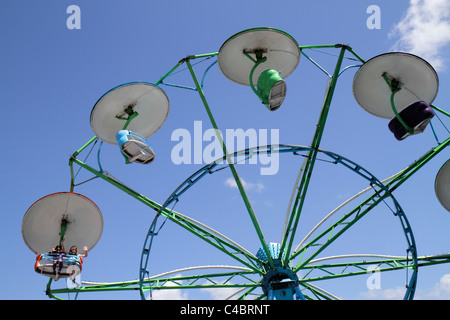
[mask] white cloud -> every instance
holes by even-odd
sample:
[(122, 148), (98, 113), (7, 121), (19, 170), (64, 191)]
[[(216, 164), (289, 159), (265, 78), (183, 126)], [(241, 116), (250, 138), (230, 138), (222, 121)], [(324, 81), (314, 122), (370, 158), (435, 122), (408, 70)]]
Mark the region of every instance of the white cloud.
[[(424, 300), (428, 299), (437, 300), (450, 300), (450, 274), (444, 274), (441, 278), (430, 290), (426, 289), (416, 290), (414, 297), (415, 300)], [(379, 300), (400, 300), (404, 298), (405, 292), (405, 287), (397, 287), (395, 288), (369, 290), (365, 292), (360, 293), (360, 299)]]
[[(151, 294), (152, 295), (148, 297), (148, 299), (159, 300), (187, 300), (189, 299), (186, 290), (176, 289), (163, 289), (161, 290), (152, 290)], [(166, 286), (172, 286), (177, 285), (176, 283), (168, 281), (165, 285)], [(182, 275), (177, 275), (173, 277), (177, 277)]]
[(180, 289), (170, 289), (165, 290), (153, 290), (152, 292), (151, 299), (156, 300), (188, 300), (188, 294)]
[(360, 295), (362, 299), (375, 300), (400, 300), (404, 298), (406, 288), (402, 287), (395, 287), (397, 288), (392, 288), (381, 290), (383, 289), (375, 289), (364, 292), (360, 294)]
[(446, 300), (450, 299), (450, 274), (445, 274), (445, 275), (441, 277), (440, 281), (436, 284), (435, 285), (433, 289), (430, 293), (426, 295), (429, 298), (439, 300), (439, 299)]
[[(258, 192), (260, 192), (264, 190), (265, 188), (264, 184), (260, 183), (252, 183), (248, 182), (241, 178), (241, 181), (243, 186), (247, 191), (252, 190)], [(230, 177), (223, 183), (227, 186), (231, 188), (237, 188), (237, 184), (234, 178), (232, 177)]]
[(216, 300), (224, 300), (231, 296), (239, 290), (239, 288), (206, 288), (201, 290), (208, 293), (211, 297), (211, 299)]
[(442, 52), (445, 46), (450, 43), (450, 0), (410, 0), (410, 5), (405, 16), (394, 28), (389, 36), (399, 38), (391, 50), (396, 51), (405, 51), (419, 56), (428, 61), (437, 70), (444, 69), (445, 63)]

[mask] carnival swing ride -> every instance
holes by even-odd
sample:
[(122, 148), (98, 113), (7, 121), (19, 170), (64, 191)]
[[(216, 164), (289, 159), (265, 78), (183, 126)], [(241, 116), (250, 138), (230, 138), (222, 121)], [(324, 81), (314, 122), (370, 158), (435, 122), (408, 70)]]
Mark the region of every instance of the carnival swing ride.
[[(51, 298), (60, 299), (59, 294), (123, 290), (138, 290), (140, 299), (147, 299), (157, 290), (190, 290), (210, 288), (233, 290), (227, 298), (240, 299), (298, 300), (309, 299), (338, 299), (337, 295), (327, 289), (325, 283), (338, 279), (349, 281), (356, 276), (370, 274), (370, 267), (375, 265), (382, 274), (399, 273), (404, 285), (404, 299), (414, 299), (419, 267), (450, 262), (450, 254), (418, 256), (412, 228), (405, 213), (392, 193), (449, 145), (450, 138), (438, 139), (436, 126), (440, 125), (449, 133), (442, 118), (448, 119), (450, 113), (432, 104), (438, 92), (438, 76), (430, 64), (418, 56), (402, 52), (388, 52), (364, 61), (350, 46), (340, 44), (300, 46), (292, 36), (281, 30), (263, 27), (244, 30), (226, 40), (218, 52), (186, 56), (156, 82), (130, 82), (117, 86), (101, 96), (92, 109), (90, 123), (95, 136), (70, 156), (71, 191), (51, 194), (36, 201), (25, 213), (22, 224), (23, 239), (31, 251), (37, 255), (35, 271), (49, 278), (46, 293)], [(160, 129), (168, 117), (169, 101), (162, 87), (168, 77), (178, 72), (187, 72), (195, 85), (192, 89), (199, 97), (215, 132), (219, 130), (203, 89), (206, 72), (216, 65), (227, 79), (242, 86), (249, 86), (269, 111), (277, 112), (286, 97), (286, 78), (294, 72), (300, 61), (301, 56), (327, 75), (326, 92), (312, 142), (309, 146), (282, 144), (261, 145), (230, 153), (221, 135), (217, 134), (223, 153), (217, 160), (207, 164), (183, 181), (161, 205), (127, 186), (109, 174), (78, 159), (78, 155), (95, 142), (100, 140), (99, 151), (103, 144), (118, 145), (126, 163), (151, 164), (156, 156), (147, 139)], [(81, 281), (82, 260), (78, 255), (49, 253), (55, 245), (93, 248), (100, 239), (103, 228), (102, 214), (96, 204), (85, 196), (74, 192), (74, 164), (107, 182), (153, 210), (154, 216), (144, 240), (137, 280), (102, 283)], [(429, 127), (427, 134), (433, 133), (436, 141), (431, 148), (408, 166), (389, 178), (381, 180), (357, 163), (338, 154), (319, 148), (338, 78), (349, 68), (357, 68), (353, 81), (353, 95), (360, 107), (372, 115), (389, 120), (388, 126), (396, 140), (413, 139)], [(237, 159), (275, 153), (293, 156), (301, 165), (291, 196), (280, 242), (267, 242), (244, 182), (237, 170)], [(173, 206), (188, 196), (194, 186), (214, 176), (217, 172), (230, 172), (243, 202), (239, 215), (250, 218), (249, 223), (254, 230), (258, 250), (251, 252), (225, 234), (187, 215), (174, 210)], [(189, 267), (152, 276), (150, 255), (161, 219), (168, 221), (238, 265), (210, 265)], [(309, 225), (300, 223), (308, 206), (307, 195), (314, 182), (313, 170), (319, 161), (325, 162), (333, 168), (341, 167), (346, 174), (363, 181), (365, 188), (327, 215), (320, 216), (319, 223), (310, 229), (298, 246), (294, 246), (297, 233)], [(378, 207), (383, 207), (396, 222), (404, 243), (404, 252), (397, 256), (379, 253), (335, 254), (340, 239), (350, 233)], [(435, 194), (444, 208), (450, 212), (450, 161), (446, 160), (435, 176)], [(309, 52), (328, 53), (336, 62), (331, 74), (309, 56)], [(67, 279), (67, 288), (51, 288), (56, 274)], [(200, 80), (194, 67), (198, 62), (210, 61)], [(337, 211), (356, 201), (356, 205), (338, 216)], [(59, 263), (63, 269), (55, 273), (54, 265)], [(356, 64), (345, 67), (343, 61), (351, 61)], [(251, 237), (251, 232), (245, 231), (245, 237)]]

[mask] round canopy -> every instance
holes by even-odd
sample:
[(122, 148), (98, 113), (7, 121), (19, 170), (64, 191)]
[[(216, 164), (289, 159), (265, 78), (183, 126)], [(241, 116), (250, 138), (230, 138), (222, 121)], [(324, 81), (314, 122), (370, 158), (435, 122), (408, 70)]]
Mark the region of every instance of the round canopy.
[(445, 164), (441, 168), (438, 173), (436, 177), (435, 184), (435, 189), (436, 195), (439, 201), (446, 210), (450, 212), (450, 160), (447, 160)]
[(125, 110), (131, 110), (138, 113), (138, 116), (133, 119), (126, 128), (141, 135), (145, 138), (148, 138), (156, 132), (163, 124), (167, 118), (169, 110), (169, 101), (163, 90), (152, 84), (145, 82), (130, 82), (116, 87), (107, 92), (97, 101), (92, 110), (90, 119), (91, 127), (97, 137), (104, 142), (117, 145), (116, 136), (117, 132), (123, 129), (124, 126), (129, 115)]
[(300, 59), (300, 51), (299, 46), (295, 39), (285, 32), (271, 28), (253, 28), (238, 33), (228, 39), (221, 47), (218, 54), (218, 65), (223, 74), (230, 80), (239, 84), (250, 86), (249, 78), (251, 70), (256, 64), (246, 56), (244, 52), (248, 53), (252, 58), (256, 60), (255, 52), (260, 50), (267, 59), (267, 61), (259, 65), (256, 69), (253, 76), (253, 83), (256, 84), (259, 76), (262, 72), (268, 69), (273, 69), (279, 71), (284, 79), (291, 74), (296, 68)]
[(353, 90), (354, 96), (359, 105), (365, 110), (370, 113), (381, 118), (392, 119), (395, 115), (392, 109), (390, 100), (392, 92), (385, 80), (383, 74), (390, 80), (395, 80), (399, 82), (401, 90), (395, 94), (394, 103), (398, 113), (413, 103), (420, 100), (430, 104), (436, 97), (438, 90), (438, 77), (435, 71), (431, 65), (420, 57), (408, 53), (396, 52), (392, 52), (379, 55), (367, 61), (356, 73), (353, 82)]
[(23, 218), (22, 225), (22, 236), (27, 246), (36, 254), (45, 253), (49, 252), (55, 246), (59, 244), (61, 232), (62, 221), (66, 222), (66, 229), (62, 243), (67, 252), (72, 245), (76, 245), (81, 250), (85, 246), (90, 250), (96, 245), (101, 236), (103, 228), (103, 221), (101, 212), (94, 202), (82, 195), (70, 192), (61, 192), (48, 195), (38, 200), (28, 209)]

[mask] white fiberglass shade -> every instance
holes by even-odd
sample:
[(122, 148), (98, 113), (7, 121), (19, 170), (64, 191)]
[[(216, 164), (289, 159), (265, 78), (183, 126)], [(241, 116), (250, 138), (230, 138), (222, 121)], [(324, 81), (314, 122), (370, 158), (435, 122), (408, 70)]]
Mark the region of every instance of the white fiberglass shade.
[(256, 69), (253, 75), (253, 81), (256, 85), (259, 76), (262, 72), (268, 69), (273, 69), (279, 71), (283, 79), (290, 75), (296, 68), (300, 59), (300, 51), (299, 46), (295, 39), (285, 32), (271, 28), (255, 28), (242, 31), (228, 39), (221, 47), (218, 54), (218, 64), (221, 71), (227, 78), (236, 83), (249, 86), (250, 84), (249, 78), (251, 70), (256, 64), (246, 56), (244, 52), (248, 53), (252, 58), (256, 60), (255, 52), (261, 49), (263, 57), (267, 57), (267, 61), (259, 65)]
[(70, 192), (62, 192), (48, 195), (38, 200), (28, 209), (23, 218), (22, 225), (22, 236), (27, 246), (36, 254), (47, 253), (55, 246), (59, 244), (61, 232), (61, 224), (65, 221), (67, 226), (62, 243), (67, 252), (72, 245), (76, 245), (81, 250), (85, 246), (90, 250), (96, 245), (101, 236), (103, 228), (103, 220), (101, 212), (94, 202), (82, 195)]
[(435, 71), (431, 65), (420, 57), (411, 54), (399, 52), (393, 52), (377, 56), (367, 61), (358, 71), (355, 75), (353, 82), (353, 90), (354, 96), (359, 105), (368, 112), (374, 115), (382, 118), (391, 119), (395, 117), (390, 100), (392, 92), (385, 80), (383, 74), (389, 79), (398, 81), (401, 90), (395, 94), (394, 103), (398, 113), (416, 101), (424, 101), (430, 105), (437, 95), (439, 85), (438, 77)]
[(441, 168), (438, 173), (435, 182), (435, 189), (436, 195), (439, 201), (446, 210), (450, 212), (450, 160), (448, 160)]
[(96, 103), (92, 110), (90, 120), (92, 129), (97, 137), (104, 142), (117, 145), (116, 136), (117, 132), (123, 129), (126, 122), (123, 118), (127, 119), (129, 115), (125, 111), (131, 107), (132, 111), (137, 112), (138, 116), (133, 119), (129, 124), (127, 129), (148, 138), (156, 132), (163, 124), (166, 120), (169, 112), (169, 101), (163, 90), (152, 84), (144, 82), (132, 82), (124, 84), (112, 89), (103, 95)]

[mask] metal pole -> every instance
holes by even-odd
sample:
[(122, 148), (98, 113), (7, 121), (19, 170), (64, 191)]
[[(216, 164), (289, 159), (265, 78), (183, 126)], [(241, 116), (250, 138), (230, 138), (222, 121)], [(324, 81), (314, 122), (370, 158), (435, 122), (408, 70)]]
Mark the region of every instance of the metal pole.
[(280, 259), (284, 251), (285, 256), (284, 260), (285, 264), (288, 263), (289, 255), (297, 228), (300, 215), (304, 202), (307, 190), (310, 180), (318, 150), (323, 134), (326, 121), (337, 82), (344, 56), (347, 47), (344, 45), (335, 45), (341, 48), (340, 54), (337, 62), (333, 76), (329, 80), (329, 85), (326, 94), (321, 114), (318, 122), (316, 131), (311, 145), (312, 149), (307, 155), (305, 168), (303, 174), (289, 221), (285, 231), (280, 249)]
[(274, 266), (271, 255), (255, 214), (245, 190), (243, 186), (242, 182), (232, 161), (228, 153), (224, 142), (219, 132), (219, 130), (207, 102), (202, 89), (197, 79), (189, 59), (186, 62), (197, 89), (205, 108), (212, 125), (215, 131), (217, 137), (222, 147), (224, 154), (225, 155), (231, 171), (239, 190), (251, 219), (260, 241), (263, 249), (265, 253), (268, 258), (270, 266), (272, 267)]

